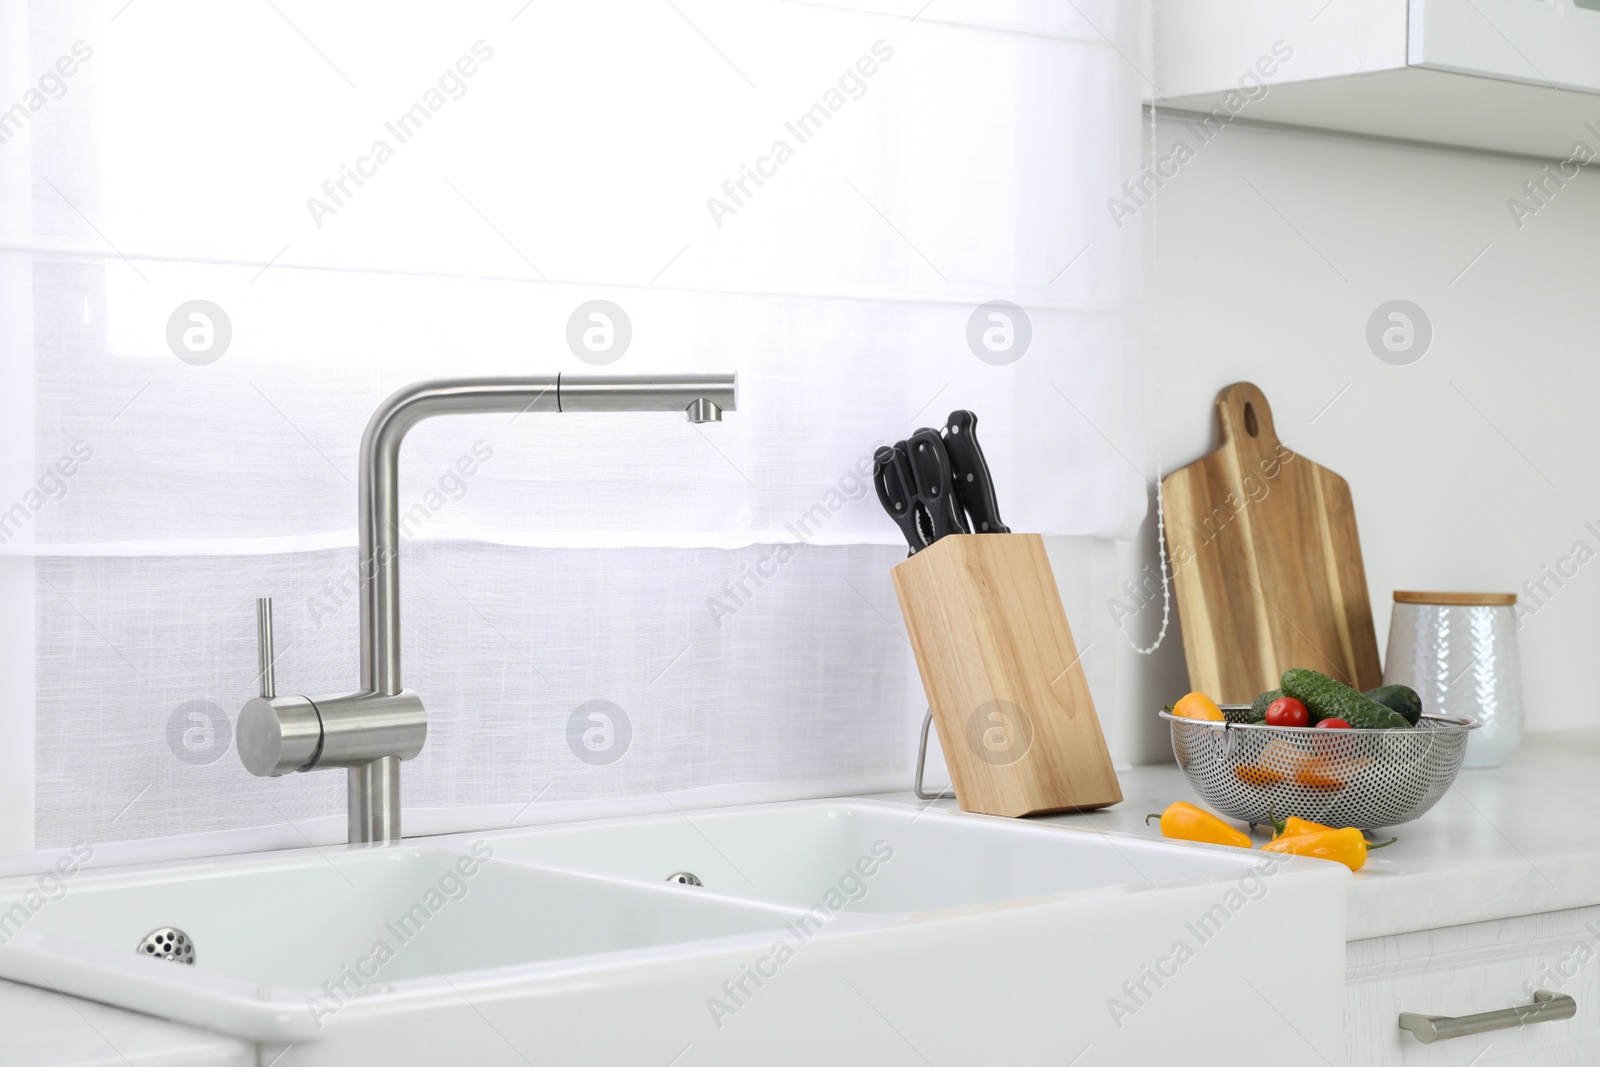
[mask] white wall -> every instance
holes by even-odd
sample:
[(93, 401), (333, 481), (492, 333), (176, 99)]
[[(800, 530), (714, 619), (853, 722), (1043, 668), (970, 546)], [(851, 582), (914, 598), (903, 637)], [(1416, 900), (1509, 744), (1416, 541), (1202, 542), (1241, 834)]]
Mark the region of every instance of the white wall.
[[(6, 741), (0, 748), (0, 855), (32, 848), (34, 812), (35, 666), (34, 562), (31, 555), (0, 556), (0, 734)], [(27, 258), (0, 254), (0, 292), (6, 293), (8, 302), (0, 316), (0, 379), (8, 384), (0, 394), (0, 511), (7, 511), (32, 487), (38, 474), (34, 460), (33, 328), (33, 265)], [(0, 154), (0, 232), (11, 232), (31, 214), (31, 129), (26, 125), (9, 140), (7, 152)], [(0, 33), (0, 100), (19, 100), (29, 83), (28, 34), (14, 32), (17, 11), (2, 10), (0, 22), (7, 32)], [(9, 534), (7, 542), (18, 547), (32, 542), (31, 525)]]
[[(1580, 541), (1600, 553), (1600, 489), (1595, 409), (1599, 396), (1600, 182), (1586, 173), (1559, 191), (1519, 229), (1507, 204), (1541, 168), (1528, 161), (1235, 125), (1198, 150), (1139, 216), (1146, 228), (1147, 400), (1152, 465), (1159, 445), (1169, 472), (1215, 447), (1212, 402), (1220, 387), (1247, 378), (1266, 391), (1284, 443), (1348, 478), (1353, 491), (1380, 648), (1385, 646), (1394, 589), (1517, 591), (1527, 600), (1527, 588)], [(1524, 619), (1521, 640), (1529, 731), (1549, 731), (1600, 724), (1600, 563), (1599, 559), (1585, 565)], [(1123, 753), (1140, 762), (1171, 759), (1166, 732), (1154, 711), (1180, 694), (1187, 680), (1177, 628), (1149, 660), (1119, 651), (1117, 733)], [(1368, 317), (1392, 298), (1415, 301), (1430, 317), (1435, 335), (1425, 356), (1409, 366), (1378, 360), (1364, 339)], [(1153, 514), (1137, 543), (1122, 551), (1123, 579), (1155, 561)], [(1157, 121), (1157, 151), (1165, 157), (1185, 128), (1166, 115)], [(1160, 615), (1159, 598), (1128, 627), (1141, 640), (1154, 634)]]

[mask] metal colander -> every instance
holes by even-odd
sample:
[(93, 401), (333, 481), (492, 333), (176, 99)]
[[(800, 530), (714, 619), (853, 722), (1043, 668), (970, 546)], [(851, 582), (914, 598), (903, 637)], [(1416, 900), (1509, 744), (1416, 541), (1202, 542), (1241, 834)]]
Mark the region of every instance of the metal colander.
[(1327, 729), (1268, 726), (1248, 723), (1249, 705), (1224, 705), (1225, 722), (1197, 720), (1159, 713), (1170, 722), (1174, 756), (1193, 786), (1215, 811), (1255, 825), (1293, 816), (1335, 826), (1374, 829), (1411, 821), (1428, 811), (1449, 788), (1461, 767), (1469, 734), (1479, 724), (1469, 719), (1424, 716), (1412, 730)]

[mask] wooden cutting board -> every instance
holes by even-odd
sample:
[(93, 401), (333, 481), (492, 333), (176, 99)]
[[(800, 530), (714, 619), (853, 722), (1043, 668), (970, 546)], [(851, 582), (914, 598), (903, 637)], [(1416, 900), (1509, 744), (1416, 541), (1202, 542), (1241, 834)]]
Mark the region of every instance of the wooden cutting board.
[(1256, 385), (1242, 381), (1220, 391), (1216, 403), (1220, 446), (1215, 451), (1163, 479), (1164, 518), (1191, 687), (1226, 703), (1250, 703), (1261, 692), (1278, 687), (1281, 672), (1291, 667), (1313, 668), (1362, 690), (1381, 685), (1381, 669), (1351, 492), (1345, 479), (1281, 444), (1266, 397)]

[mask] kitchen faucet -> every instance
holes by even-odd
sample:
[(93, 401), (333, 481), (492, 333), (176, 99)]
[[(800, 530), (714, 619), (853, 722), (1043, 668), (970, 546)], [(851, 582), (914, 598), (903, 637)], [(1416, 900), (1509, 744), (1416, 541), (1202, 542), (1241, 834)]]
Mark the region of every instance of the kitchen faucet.
[(361, 444), (358, 482), (361, 690), (313, 697), (276, 695), (270, 598), (257, 601), (261, 694), (246, 703), (237, 721), (236, 742), (242, 763), (255, 776), (279, 776), (300, 771), (337, 768), (348, 769), (348, 829), (350, 843), (389, 843), (401, 839), (400, 764), (422, 751), (428, 729), (422, 699), (401, 684), (400, 659), (398, 456), (406, 432), (425, 418), (447, 414), (595, 411), (671, 411), (685, 413), (691, 423), (718, 422), (724, 410), (736, 410), (736, 376), (732, 374), (643, 377), (572, 377), (558, 374), (554, 377), (449, 379), (416, 383), (400, 389), (381, 404), (368, 422)]

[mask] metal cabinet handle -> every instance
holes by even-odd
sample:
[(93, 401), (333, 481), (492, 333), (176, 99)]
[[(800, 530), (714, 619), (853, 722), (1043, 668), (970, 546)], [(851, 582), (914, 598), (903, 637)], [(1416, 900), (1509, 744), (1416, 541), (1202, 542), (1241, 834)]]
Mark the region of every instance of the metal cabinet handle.
[(1410, 1031), (1419, 1042), (1426, 1043), (1496, 1030), (1571, 1018), (1576, 1014), (1577, 1004), (1571, 996), (1539, 990), (1535, 992), (1532, 1004), (1458, 1017), (1432, 1016), (1406, 1012), (1399, 1015), (1398, 1024), (1401, 1029)]

